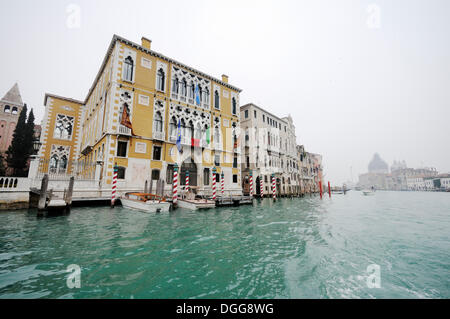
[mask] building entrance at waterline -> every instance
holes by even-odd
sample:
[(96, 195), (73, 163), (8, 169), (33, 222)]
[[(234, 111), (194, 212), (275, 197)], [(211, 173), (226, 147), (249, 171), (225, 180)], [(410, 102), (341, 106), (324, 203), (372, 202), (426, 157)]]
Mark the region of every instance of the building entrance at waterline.
[(260, 179), (259, 175), (256, 179), (256, 182), (254, 184), (254, 190), (259, 197), (261, 193), (260, 190), (261, 192), (260, 187), (261, 189), (260, 184)]
[(186, 183), (186, 172), (189, 172), (189, 185), (192, 186), (198, 186), (197, 181), (197, 165), (193, 162), (192, 158), (188, 159), (182, 163), (180, 173), (180, 185), (185, 185)]

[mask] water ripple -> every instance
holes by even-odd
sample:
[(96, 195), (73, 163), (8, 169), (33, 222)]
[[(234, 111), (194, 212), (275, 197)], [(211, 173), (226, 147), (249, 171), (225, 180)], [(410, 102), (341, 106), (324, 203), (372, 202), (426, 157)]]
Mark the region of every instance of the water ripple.
[[(146, 214), (119, 208), (75, 208), (70, 215), (37, 220), (33, 211), (6, 212), (1, 214), (0, 223), (0, 298), (446, 298), (450, 297), (448, 277), (450, 266), (449, 221), (450, 201), (448, 194), (430, 193), (400, 193), (378, 192), (372, 199), (351, 192), (347, 195), (321, 200), (316, 197), (300, 199), (284, 199), (273, 203), (267, 199), (249, 206), (192, 212), (180, 209), (169, 214)], [(77, 290), (70, 290), (65, 283), (68, 277), (66, 266), (77, 263), (82, 269), (82, 288)], [(371, 289), (367, 287), (368, 274), (366, 269), (369, 264), (378, 264), (381, 268), (381, 289)]]

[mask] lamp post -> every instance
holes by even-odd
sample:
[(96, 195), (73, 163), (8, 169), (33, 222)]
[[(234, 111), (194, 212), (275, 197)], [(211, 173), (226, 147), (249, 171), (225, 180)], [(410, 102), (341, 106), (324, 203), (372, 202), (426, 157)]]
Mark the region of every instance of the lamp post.
[(33, 155), (37, 155), (39, 151), (40, 147), (42, 144), (39, 139), (35, 139), (33, 142)]

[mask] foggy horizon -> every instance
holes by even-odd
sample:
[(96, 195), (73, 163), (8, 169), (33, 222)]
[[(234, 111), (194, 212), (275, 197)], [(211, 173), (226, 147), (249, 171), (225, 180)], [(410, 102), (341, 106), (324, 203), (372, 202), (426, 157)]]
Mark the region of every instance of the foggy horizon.
[[(217, 3), (210, 1), (175, 2), (170, 4), (152, 1), (139, 3), (142, 9), (136, 11), (132, 0), (126, 4), (115, 1), (19, 1), (12, 3), (1, 2), (1, 35), (5, 42), (2, 63), (3, 76), (0, 81), (0, 96), (4, 95), (17, 81), (24, 104), (33, 109), (38, 125), (44, 114), (44, 94), (50, 93), (84, 101), (100, 67), (114, 33), (139, 44), (142, 35), (152, 40), (152, 49), (219, 79), (223, 73), (228, 75), (230, 84), (243, 90), (240, 96), (240, 106), (251, 102), (281, 118), (291, 114), (296, 129), (297, 143), (305, 146), (306, 151), (323, 155), (324, 180), (338, 185), (350, 180), (357, 181), (358, 175), (367, 172), (367, 167), (375, 152), (391, 166), (394, 160), (405, 161), (409, 167), (434, 167), (441, 173), (450, 172), (450, 156), (448, 128), (450, 92), (450, 45), (448, 39), (450, 2), (442, 1), (347, 1), (284, 2), (256, 1)], [(80, 11), (79, 26), (69, 21), (77, 7)]]

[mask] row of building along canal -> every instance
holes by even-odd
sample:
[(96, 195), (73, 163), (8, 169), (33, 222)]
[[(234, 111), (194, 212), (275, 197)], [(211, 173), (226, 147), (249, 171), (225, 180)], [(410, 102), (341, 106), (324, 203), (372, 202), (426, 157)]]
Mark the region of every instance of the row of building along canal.
[[(322, 191), (323, 179), (322, 156), (308, 151), (297, 143), (294, 121), (290, 115), (280, 117), (270, 111), (252, 103), (240, 105), (241, 89), (232, 84), (224, 73), (219, 79), (152, 50), (151, 41), (143, 36), (140, 45), (114, 34), (94, 81), (83, 100), (51, 93), (44, 93), (44, 117), (36, 132), (35, 154), (30, 158), (28, 177), (0, 176), (0, 208), (11, 209), (32, 206), (45, 210), (50, 207), (65, 207), (77, 203), (101, 202), (108, 205), (120, 199), (122, 204), (159, 211), (167, 209), (164, 203), (194, 209), (222, 205), (239, 205), (251, 202), (251, 197), (282, 197), (301, 196)], [(17, 84), (1, 100), (1, 119), (10, 130), (24, 106)], [(2, 150), (6, 150), (13, 134), (9, 131), (2, 135)]]

